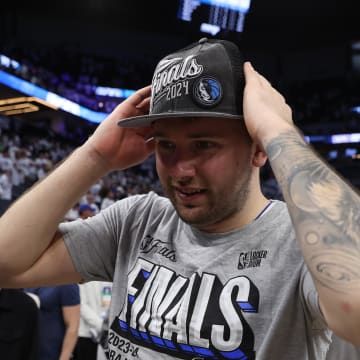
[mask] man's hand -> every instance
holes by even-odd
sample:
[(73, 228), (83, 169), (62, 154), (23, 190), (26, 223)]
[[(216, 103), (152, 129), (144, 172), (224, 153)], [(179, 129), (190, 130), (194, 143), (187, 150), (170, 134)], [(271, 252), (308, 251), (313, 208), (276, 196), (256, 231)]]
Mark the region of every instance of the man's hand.
[(290, 108), (286, 103), (284, 97), (275, 89), (271, 85), (267, 79), (254, 70), (249, 61), (244, 64), (244, 72), (246, 81), (246, 85), (244, 90), (243, 107), (244, 117), (247, 129), (253, 140), (258, 143), (264, 148), (269, 139), (292, 126), (292, 113)]
[(149, 110), (150, 96), (151, 88), (148, 86), (141, 89), (117, 106), (114, 110), (99, 126), (93, 134), (84, 145), (92, 154), (94, 154), (103, 165), (106, 171), (110, 171), (116, 169), (123, 169), (133, 166), (142, 162), (153, 153), (154, 149), (153, 141), (146, 141), (147, 136), (151, 133), (152, 127), (130, 128), (122, 128), (117, 125), (118, 121), (133, 116), (138, 116), (147, 114)]

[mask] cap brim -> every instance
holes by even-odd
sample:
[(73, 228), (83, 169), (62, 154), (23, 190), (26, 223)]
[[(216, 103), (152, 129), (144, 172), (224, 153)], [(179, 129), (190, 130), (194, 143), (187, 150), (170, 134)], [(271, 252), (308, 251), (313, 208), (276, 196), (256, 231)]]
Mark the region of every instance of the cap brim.
[(238, 119), (242, 119), (243, 117), (242, 115), (213, 112), (179, 112), (175, 113), (169, 113), (155, 114), (140, 116), (132, 117), (128, 118), (118, 121), (118, 126), (130, 128), (135, 127), (140, 127), (149, 126), (153, 124), (156, 120), (165, 119), (177, 118), (182, 117), (186, 118), (187, 117), (204, 117), (221, 118)]

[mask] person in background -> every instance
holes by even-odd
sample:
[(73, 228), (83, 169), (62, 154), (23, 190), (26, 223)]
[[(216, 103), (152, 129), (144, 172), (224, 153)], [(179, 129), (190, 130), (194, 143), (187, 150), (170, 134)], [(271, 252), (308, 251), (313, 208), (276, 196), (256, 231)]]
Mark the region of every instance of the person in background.
[(105, 186), (103, 186), (100, 191), (100, 195), (102, 200), (101, 203), (101, 210), (105, 209), (115, 203), (114, 197), (115, 198), (114, 190), (112, 188)]
[(77, 201), (67, 212), (64, 217), (64, 221), (71, 221), (75, 220), (79, 218), (79, 204)]
[(95, 211), (95, 213), (98, 213), (100, 211), (99, 207), (96, 203), (94, 198), (94, 194), (89, 190), (83, 197), (82, 201), (81, 201), (80, 205), (88, 205), (92, 207)]
[(80, 316), (80, 299), (79, 286), (76, 284), (54, 286), (35, 288), (26, 288), (24, 291), (35, 294), (39, 297), (40, 302), (39, 339), (39, 360), (69, 360), (73, 358), (73, 353), (77, 339)]
[[(291, 110), (280, 93), (243, 58), (237, 46), (230, 42), (217, 39), (202, 39), (197, 42), (164, 57), (155, 69), (152, 85), (139, 90), (120, 104), (110, 116), (102, 122), (93, 134), (45, 179), (17, 201), (0, 219), (0, 285), (16, 287), (24, 284), (68, 283), (98, 280), (113, 282), (108, 337), (110, 359), (267, 359), (325, 360), (333, 332), (353, 344), (360, 344), (360, 195), (326, 163), (306, 142), (293, 123)], [(143, 162), (155, 152), (157, 172), (167, 197), (152, 193), (129, 196), (90, 218), (59, 224), (68, 208), (97, 180), (115, 169), (126, 169)], [(266, 198), (261, 191), (259, 170), (268, 159), (286, 202)], [(199, 86), (205, 82), (209, 86), (205, 97)]]
[(13, 185), (11, 179), (11, 170), (4, 170), (0, 168), (0, 216), (5, 212), (10, 205), (13, 199), (12, 195), (12, 191)]
[(35, 299), (25, 293), (20, 289), (0, 289), (0, 358), (6, 360), (38, 360), (38, 336), (39, 312), (37, 304)]
[(111, 299), (112, 282), (92, 281), (84, 284), (80, 284), (80, 296), (81, 300), (80, 309), (80, 322), (78, 334), (78, 338), (75, 350), (75, 354), (76, 360), (96, 360), (98, 352), (99, 343), (104, 330), (104, 322), (106, 319)]
[(79, 218), (84, 219), (86, 219), (95, 215), (96, 213), (96, 209), (91, 205), (85, 204), (81, 204), (78, 208), (78, 212)]

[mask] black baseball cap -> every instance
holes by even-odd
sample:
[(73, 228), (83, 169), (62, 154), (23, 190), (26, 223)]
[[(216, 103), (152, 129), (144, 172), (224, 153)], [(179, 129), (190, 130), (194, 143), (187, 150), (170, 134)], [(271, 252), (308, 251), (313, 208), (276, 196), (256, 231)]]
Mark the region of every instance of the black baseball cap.
[(151, 125), (155, 120), (167, 118), (190, 117), (201, 117), (242, 118), (242, 112), (243, 92), (245, 83), (243, 71), (244, 59), (237, 45), (227, 40), (211, 39), (203, 38), (196, 42), (163, 58), (158, 64), (155, 70), (152, 81), (150, 110), (148, 115), (131, 117), (119, 121), (118, 125), (122, 127), (138, 127)]

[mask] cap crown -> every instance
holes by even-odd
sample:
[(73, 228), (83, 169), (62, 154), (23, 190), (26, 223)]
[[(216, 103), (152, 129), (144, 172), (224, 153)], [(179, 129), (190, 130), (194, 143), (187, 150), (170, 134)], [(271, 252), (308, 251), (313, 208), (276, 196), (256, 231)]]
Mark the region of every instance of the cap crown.
[(119, 121), (119, 126), (129, 127), (146, 126), (158, 119), (180, 117), (209, 117), (242, 118), (243, 89), (245, 84), (243, 70), (243, 58), (238, 47), (234, 43), (224, 40), (204, 38), (163, 58), (158, 64), (153, 75), (150, 108), (149, 115), (134, 117)]
[(229, 41), (203, 39), (164, 58), (157, 64), (152, 81), (152, 96), (150, 110), (150, 114), (155, 114), (185, 112), (206, 112), (210, 110), (217, 112), (238, 115), (242, 115), (242, 99), (244, 83), (244, 78), (242, 70), (243, 59), (237, 46)]

